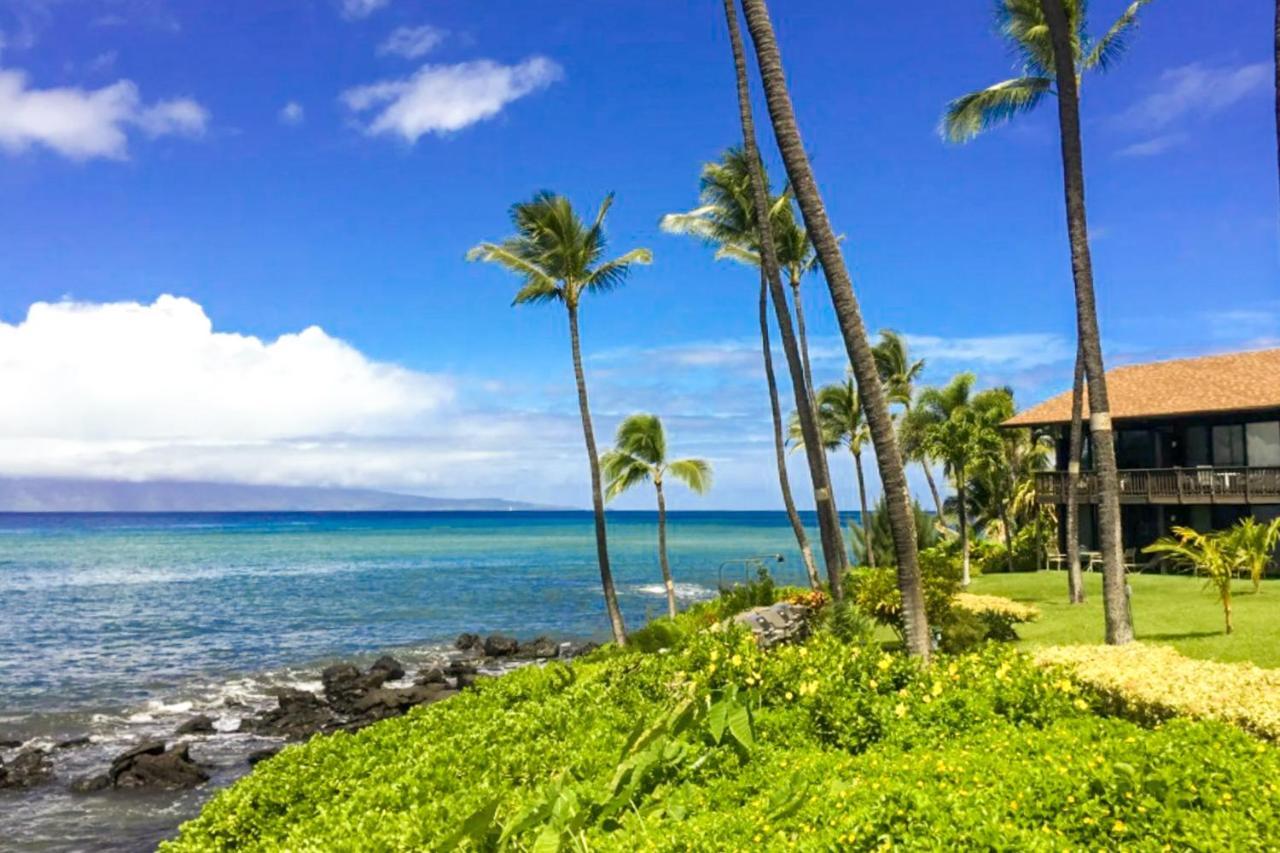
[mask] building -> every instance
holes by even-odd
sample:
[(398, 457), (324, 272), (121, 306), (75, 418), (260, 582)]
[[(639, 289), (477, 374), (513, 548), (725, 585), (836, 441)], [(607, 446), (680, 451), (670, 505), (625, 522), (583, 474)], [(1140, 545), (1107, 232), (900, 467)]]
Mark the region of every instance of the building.
[[(1107, 371), (1108, 395), (1116, 444), (1124, 547), (1141, 549), (1177, 524), (1203, 531), (1227, 527), (1248, 513), (1265, 522), (1280, 515), (1280, 348), (1124, 366)], [(1069, 390), (1004, 422), (1007, 428), (1028, 427), (1047, 432), (1057, 441), (1056, 470), (1037, 475), (1037, 501), (1065, 508), (1071, 399)], [(1097, 496), (1088, 439), (1088, 410), (1086, 393), (1084, 432), (1086, 437), (1078, 493), (1081, 544), (1087, 548), (1097, 548), (1096, 506)], [(1065, 551), (1065, 531), (1060, 524), (1059, 545)]]

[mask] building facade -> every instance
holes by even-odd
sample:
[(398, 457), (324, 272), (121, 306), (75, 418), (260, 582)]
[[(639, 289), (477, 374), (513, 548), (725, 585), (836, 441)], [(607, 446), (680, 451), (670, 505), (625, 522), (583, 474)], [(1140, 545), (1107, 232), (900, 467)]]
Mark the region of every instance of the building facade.
[[(1108, 391), (1116, 448), (1124, 547), (1139, 550), (1179, 524), (1204, 531), (1229, 527), (1245, 514), (1266, 521), (1280, 516), (1280, 348), (1120, 367), (1107, 372)], [(1058, 506), (1061, 519), (1066, 502), (1071, 394), (1069, 390), (1006, 421), (1008, 428), (1031, 428), (1053, 436), (1057, 449), (1055, 470), (1037, 475), (1037, 501)], [(1096, 549), (1098, 542), (1096, 520), (1097, 489), (1088, 434), (1088, 410), (1086, 404), (1084, 449), (1077, 499), (1081, 505), (1080, 534), (1082, 547)], [(1059, 549), (1065, 550), (1065, 525), (1059, 525)]]

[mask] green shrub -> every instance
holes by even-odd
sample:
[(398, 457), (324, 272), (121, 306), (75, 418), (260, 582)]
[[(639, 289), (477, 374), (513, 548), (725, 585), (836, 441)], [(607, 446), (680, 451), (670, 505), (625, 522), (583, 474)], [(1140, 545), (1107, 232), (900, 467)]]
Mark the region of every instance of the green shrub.
[(214, 798), (165, 851), (278, 850), (589, 849), (593, 850), (850, 849), (1158, 849), (1270, 849), (1280, 843), (1280, 750), (1225, 724), (1176, 719), (1146, 727), (1093, 713), (1100, 699), (1067, 677), (999, 644), (973, 654), (939, 658), (926, 670), (907, 657), (841, 641), (834, 630), (819, 631), (806, 643), (762, 651), (744, 628), (692, 631), (711, 610), (678, 616), (683, 644), (663, 654), (614, 654), (516, 671), (440, 703), (352, 734), (323, 736), (287, 749)]
[[(902, 637), (904, 630), (902, 619), (901, 595), (898, 586), (896, 568), (892, 567), (854, 569), (846, 575), (846, 587), (850, 600), (864, 613), (880, 624), (890, 627)], [(944, 546), (937, 546), (919, 552), (920, 570), (927, 617), (931, 626), (938, 626), (946, 621), (953, 597), (960, 588), (961, 572), (958, 558), (951, 555)]]
[(755, 607), (773, 605), (777, 600), (777, 589), (773, 579), (767, 568), (761, 566), (758, 570), (756, 579), (747, 583), (721, 587), (717, 604), (718, 611), (724, 618)]

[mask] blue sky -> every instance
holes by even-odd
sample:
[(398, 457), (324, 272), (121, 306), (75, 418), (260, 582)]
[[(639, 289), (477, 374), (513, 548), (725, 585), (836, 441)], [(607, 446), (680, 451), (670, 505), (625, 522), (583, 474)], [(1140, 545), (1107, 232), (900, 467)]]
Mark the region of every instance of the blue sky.
[[(737, 140), (736, 105), (720, 4), (365, 0), (207, 4), (138, 0), (0, 0), (0, 351), (0, 472), (368, 485), (442, 495), (493, 495), (582, 506), (588, 503), (562, 310), (508, 307), (514, 283), (500, 271), (463, 260), (469, 245), (506, 235), (509, 204), (549, 187), (588, 209), (613, 190), (612, 248), (652, 247), (656, 259), (623, 289), (585, 307), (584, 347), (601, 439), (631, 410), (652, 410), (666, 417), (674, 450), (713, 458), (720, 484), (705, 501), (673, 496), (674, 506), (777, 507), (750, 271), (713, 262), (706, 248), (658, 231), (661, 214), (695, 206), (698, 166)], [(1010, 382), (1026, 404), (1059, 390), (1069, 377), (1073, 320), (1053, 103), (963, 147), (944, 145), (935, 130), (946, 100), (1015, 73), (984, 0), (930, 8), (871, 3), (776, 2), (772, 5), (802, 129), (870, 325), (908, 332), (935, 382), (971, 368), (987, 383)], [(1084, 83), (1084, 125), (1095, 270), (1108, 357), (1113, 363), (1261, 345), (1280, 340), (1275, 146), (1270, 83), (1271, 15), (1262, 3), (1154, 0), (1121, 65)], [(844, 365), (822, 280), (813, 277), (804, 296), (821, 380), (838, 378)], [(1094, 0), (1094, 29), (1106, 27), (1125, 4)], [(843, 495), (853, 493), (847, 462), (833, 465)], [(648, 506), (643, 494), (619, 506)]]

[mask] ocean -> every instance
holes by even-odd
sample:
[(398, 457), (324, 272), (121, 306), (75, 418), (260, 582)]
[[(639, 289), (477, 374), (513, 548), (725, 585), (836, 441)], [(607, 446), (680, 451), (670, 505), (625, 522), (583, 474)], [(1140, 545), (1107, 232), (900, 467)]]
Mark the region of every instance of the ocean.
[[(244, 755), (260, 742), (232, 731), (239, 720), (228, 708), (265, 708), (280, 685), (317, 690), (319, 669), (333, 660), (369, 660), (388, 651), (408, 663), (436, 655), (464, 631), (569, 640), (608, 639), (590, 512), (445, 512), (430, 513), (0, 514), (0, 740), (46, 747), (88, 734), (91, 744), (53, 751), (57, 780), (23, 793), (0, 790), (0, 850), (148, 850), (194, 813), (213, 790), (245, 772)], [(753, 576), (758, 559), (782, 582), (804, 583), (804, 572), (790, 527), (782, 512), (673, 512), (668, 515), (669, 551), (678, 594), (686, 602), (714, 595), (718, 585)], [(142, 739), (170, 736), (179, 723), (197, 713), (208, 713), (227, 734), (205, 738), (191, 748), (193, 757), (216, 768), (211, 783), (194, 792), (72, 795), (65, 789), (71, 778), (104, 769), (112, 757)], [(610, 551), (619, 598), (629, 625), (635, 627), (666, 610), (656, 552), (656, 513), (616, 512), (609, 514)], [(0, 760), (13, 760), (14, 749), (0, 749)]]

